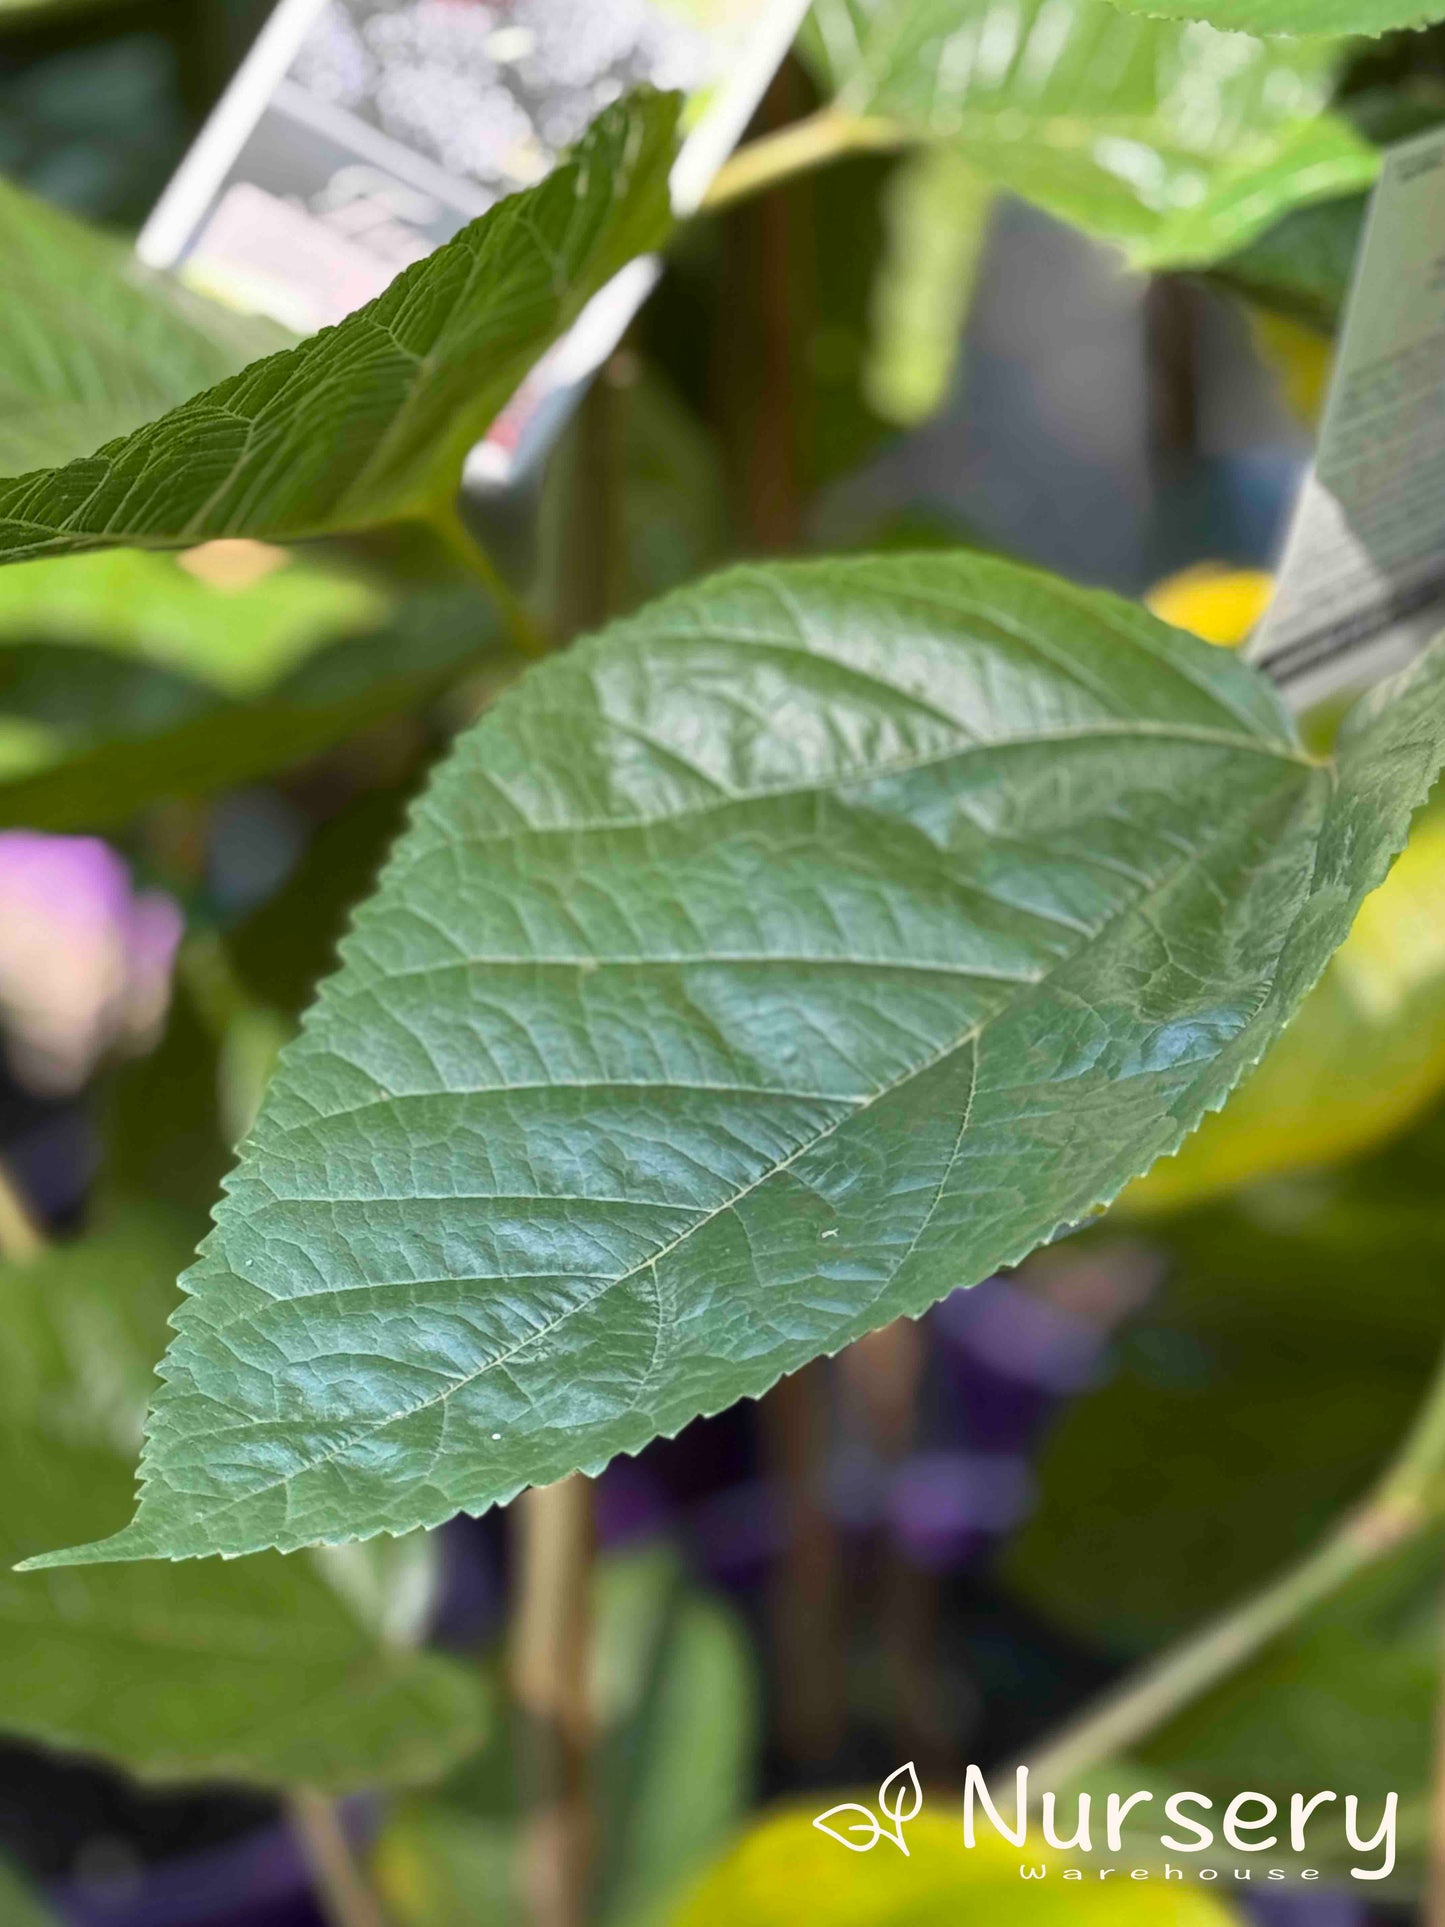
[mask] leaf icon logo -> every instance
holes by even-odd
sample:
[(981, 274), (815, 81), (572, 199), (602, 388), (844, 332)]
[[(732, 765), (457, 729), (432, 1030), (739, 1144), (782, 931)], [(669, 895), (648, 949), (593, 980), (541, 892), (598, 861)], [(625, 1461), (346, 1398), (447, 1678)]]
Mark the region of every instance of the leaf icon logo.
[[(922, 1810), (923, 1794), (914, 1763), (910, 1761), (888, 1776), (879, 1788), (878, 1804), (882, 1819), (866, 1806), (852, 1802), (839, 1804), (813, 1820), (813, 1826), (853, 1852), (869, 1852), (884, 1838), (890, 1840), (908, 1858), (909, 1852), (902, 1830)], [(842, 1820), (849, 1815), (845, 1825), (833, 1824)]]

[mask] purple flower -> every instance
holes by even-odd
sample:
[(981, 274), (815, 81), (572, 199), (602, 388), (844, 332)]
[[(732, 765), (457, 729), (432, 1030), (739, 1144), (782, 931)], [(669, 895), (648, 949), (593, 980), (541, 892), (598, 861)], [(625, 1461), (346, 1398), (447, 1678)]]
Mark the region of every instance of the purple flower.
[(42, 1095), (64, 1095), (79, 1088), (108, 1050), (143, 1051), (161, 1028), (168, 1006), (172, 968), (184, 925), (180, 908), (164, 893), (133, 891), (128, 864), (99, 839), (0, 831), (0, 1022), (8, 1065), (21, 1084)]

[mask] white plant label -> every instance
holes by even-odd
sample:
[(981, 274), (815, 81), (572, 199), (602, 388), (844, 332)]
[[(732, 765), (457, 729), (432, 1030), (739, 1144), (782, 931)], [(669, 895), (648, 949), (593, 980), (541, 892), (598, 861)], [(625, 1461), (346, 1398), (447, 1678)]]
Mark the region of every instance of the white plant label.
[(1343, 688), (1361, 686), (1403, 665), (1445, 624), (1445, 133), (1443, 128), (1388, 150), (1370, 210), (1339, 338), (1315, 463), (1293, 517), (1271, 605), (1249, 647), (1248, 655), (1280, 681), (1298, 709)]
[[(602, 108), (642, 82), (688, 94), (685, 138), (671, 181), (678, 212), (690, 212), (740, 135), (799, 26), (808, 0), (283, 0), (152, 215), (137, 244), (141, 257), (230, 305), (269, 316), (302, 335), (337, 322), (507, 194), (537, 182)], [(469, 481), (501, 487), (535, 458), (557, 425), (564, 398), (606, 358), (656, 280), (657, 263), (636, 262), (601, 292), (535, 373), (471, 459)]]

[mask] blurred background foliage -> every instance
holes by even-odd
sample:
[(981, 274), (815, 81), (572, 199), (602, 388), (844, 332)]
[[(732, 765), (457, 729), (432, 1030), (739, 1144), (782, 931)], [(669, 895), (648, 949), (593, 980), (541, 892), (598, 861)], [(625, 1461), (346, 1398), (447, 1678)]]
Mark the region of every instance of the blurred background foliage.
[[(967, 1760), (1004, 1763), (1124, 1668), (1267, 1578), (1364, 1490), (1405, 1429), (1439, 1341), (1445, 1094), (1445, 816), (1432, 808), (1288, 1035), (1224, 1110), (1094, 1227), (785, 1388), (615, 1466), (599, 1481), (594, 1664), (598, 1920), (620, 1927), (799, 1918), (831, 1923), (1155, 1918), (1208, 1927), (1228, 1910), (1204, 1892), (1020, 1890), (1010, 1861), (963, 1855), (940, 1813)], [(550, 464), (527, 536), (538, 619), (565, 635), (587, 605), (619, 612), (740, 552), (974, 543), (1132, 594), (1225, 647), (1248, 632), (1307, 451), (1361, 219), (1372, 144), (1445, 120), (1445, 34), (1284, 56), (1301, 102), (1334, 94), (1339, 115), (1319, 135), (1340, 190), (1231, 244), (1240, 126), (1209, 153), (1188, 148), (1154, 92), (1179, 30), (1146, 22), (1147, 60), (1125, 76), (1130, 134), (1208, 195), (1173, 227), (986, 98), (971, 138), (854, 157), (683, 232), (663, 284)], [(16, 1554), (118, 1523), (175, 1274), (203, 1231), (228, 1154), (431, 758), (519, 665), (474, 586), (429, 538), (392, 536), (283, 553), (255, 543), (33, 563), (0, 572), (0, 1119), (6, 1163), (55, 1248), (1, 1273), (0, 1543)], [(17, 1872), (0, 1917), (104, 1927), (308, 1927), (317, 1917), (283, 1804), (298, 1783), (361, 1796), (345, 1809), (396, 1927), (521, 1920), (516, 1735), (498, 1706), (508, 1535), (491, 1517), (380, 1553), (0, 1578), (0, 1850)], [(1420, 1881), (1438, 1670), (1440, 1543), (1427, 1535), (1383, 1561), (1119, 1766), (1123, 1784), (1402, 1791), (1402, 1865), (1389, 1897), (1303, 1891), (1256, 1917), (1297, 1927), (1407, 1918)], [(0, 6), (0, 176), (57, 209), (133, 234), (267, 11), (264, 0), (14, 0)], [(825, 4), (755, 131), (844, 102), (933, 136), (928, 93), (903, 56), (870, 62)], [(885, 1854), (845, 1857), (808, 1820), (913, 1757), (930, 1789), (913, 1911), (894, 1912)], [(9, 270), (23, 274), (29, 205), (0, 198)], [(22, 447), (27, 428), (0, 359), (0, 446)], [(1069, 66), (1041, 111), (1083, 110)], [(1293, 130), (1270, 168), (1321, 161)], [(85, 448), (108, 432), (98, 414), (70, 424)], [(82, 285), (56, 327), (85, 331)]]

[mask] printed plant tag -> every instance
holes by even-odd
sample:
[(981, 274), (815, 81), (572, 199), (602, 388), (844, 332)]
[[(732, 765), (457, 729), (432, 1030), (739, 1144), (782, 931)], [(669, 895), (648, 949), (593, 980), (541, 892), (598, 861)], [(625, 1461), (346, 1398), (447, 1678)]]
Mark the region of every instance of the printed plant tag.
[[(172, 269), (208, 295), (306, 334), (339, 321), (505, 195), (539, 180), (603, 107), (642, 82), (687, 93), (686, 135), (671, 182), (680, 213), (693, 208), (740, 135), (800, 23), (808, 0), (282, 0), (140, 237), (138, 252), (151, 265)], [(468, 464), (468, 482), (498, 488), (530, 465), (560, 423), (567, 397), (607, 357), (656, 280), (657, 263), (638, 261), (602, 291), (532, 376)]]
[(1272, 602), (1248, 649), (1249, 656), (1282, 684), (1295, 707), (1304, 708), (1339, 689), (1367, 684), (1407, 662), (1445, 623), (1445, 130), (1438, 130), (1389, 150), (1373, 198), (1340, 337), (1314, 465), (1292, 520)]

